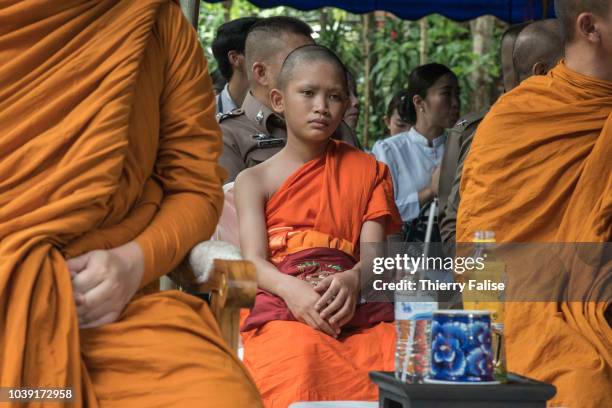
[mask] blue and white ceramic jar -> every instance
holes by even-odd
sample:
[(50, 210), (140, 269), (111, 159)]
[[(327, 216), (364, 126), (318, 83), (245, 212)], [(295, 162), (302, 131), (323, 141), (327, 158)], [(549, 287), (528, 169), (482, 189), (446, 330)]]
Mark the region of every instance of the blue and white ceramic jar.
[(431, 336), (431, 355), (430, 378), (439, 381), (464, 382), (488, 382), (493, 381), (493, 363), (491, 317), (489, 311), (463, 310), (440, 310), (433, 313)]

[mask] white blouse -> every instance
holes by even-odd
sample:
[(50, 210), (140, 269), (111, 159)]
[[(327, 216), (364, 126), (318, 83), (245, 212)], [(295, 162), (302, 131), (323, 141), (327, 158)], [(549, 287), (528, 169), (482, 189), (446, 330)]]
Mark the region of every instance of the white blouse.
[(395, 201), (404, 222), (410, 221), (417, 217), (420, 211), (418, 192), (431, 183), (431, 174), (440, 163), (443, 156), (446, 137), (445, 133), (433, 140), (432, 147), (428, 146), (428, 140), (413, 127), (409, 131), (401, 133), (375, 143), (372, 152), (378, 160), (388, 165), (392, 174), (394, 189)]

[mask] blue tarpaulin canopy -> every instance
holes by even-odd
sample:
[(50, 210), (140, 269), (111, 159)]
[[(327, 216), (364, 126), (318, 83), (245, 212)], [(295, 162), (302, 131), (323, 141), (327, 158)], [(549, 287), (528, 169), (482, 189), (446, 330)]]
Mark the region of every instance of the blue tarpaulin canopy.
[[(554, 17), (553, 0), (403, 0), (248, 0), (253, 4), (262, 8), (267, 8), (279, 6), (287, 6), (302, 10), (311, 10), (326, 7), (336, 7), (354, 13), (365, 13), (377, 10), (388, 11), (403, 19), (416, 20), (433, 13), (438, 13), (452, 20), (465, 21), (484, 15), (492, 15), (511, 24), (531, 20)], [(210, 2), (217, 2), (222, 0), (206, 0)]]

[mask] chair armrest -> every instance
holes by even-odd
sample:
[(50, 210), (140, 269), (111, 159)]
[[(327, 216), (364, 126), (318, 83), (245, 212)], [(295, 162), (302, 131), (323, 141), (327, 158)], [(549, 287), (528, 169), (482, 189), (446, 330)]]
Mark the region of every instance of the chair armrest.
[(257, 288), (256, 268), (252, 262), (240, 260), (227, 260), (215, 259), (207, 281), (199, 285), (198, 292), (210, 293), (210, 307), (220, 327), (224, 339), (233, 351), (237, 351), (241, 308), (249, 308), (254, 304)]
[(199, 285), (199, 292), (211, 293), (211, 310), (216, 314), (218, 310), (225, 308), (250, 308), (254, 303), (257, 287), (256, 270), (252, 262), (241, 260), (227, 260), (215, 259), (213, 268), (207, 281)]
[(173, 271), (168, 274), (169, 278), (182, 290), (192, 293), (200, 292), (199, 286), (208, 280), (214, 267), (214, 263), (215, 259), (231, 260), (241, 260), (242, 258), (238, 248), (227, 242), (210, 240), (201, 242), (194, 247), (189, 254)]
[(205, 299), (208, 303), (219, 326), (224, 339), (233, 351), (237, 351), (239, 334), (240, 308), (250, 308), (254, 303), (257, 290), (256, 268), (252, 262), (241, 260), (241, 255), (238, 248), (226, 242), (218, 241), (206, 241), (200, 243), (193, 248), (188, 258), (177, 267), (169, 277), (178, 285), (179, 289)]

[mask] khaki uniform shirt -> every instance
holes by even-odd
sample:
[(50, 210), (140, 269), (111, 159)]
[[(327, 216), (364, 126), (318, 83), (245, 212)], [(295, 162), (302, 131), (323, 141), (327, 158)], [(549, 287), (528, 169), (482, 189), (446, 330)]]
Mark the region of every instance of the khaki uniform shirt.
[(459, 120), (453, 129), (449, 132), (441, 165), (438, 196), (439, 204), (438, 222), (445, 254), (449, 256), (454, 255), (455, 243), (456, 220), (460, 200), (459, 191), (464, 161), (470, 149), (472, 140), (477, 128), (489, 109), (489, 107), (481, 111), (469, 114)]
[[(223, 135), (224, 150), (219, 162), (228, 172), (228, 177), (225, 182), (234, 181), (238, 173), (245, 169), (256, 165), (266, 160), (278, 152), (286, 143), (287, 135), (285, 121), (281, 116), (276, 114), (254, 97), (251, 93), (247, 93), (242, 107), (219, 117), (219, 122)], [(343, 121), (332, 137), (346, 142), (359, 148), (359, 143), (353, 132)]]
[(217, 115), (221, 116), (238, 108), (237, 107), (229, 92), (229, 83), (227, 83), (219, 95), (217, 95), (216, 100), (217, 111)]

